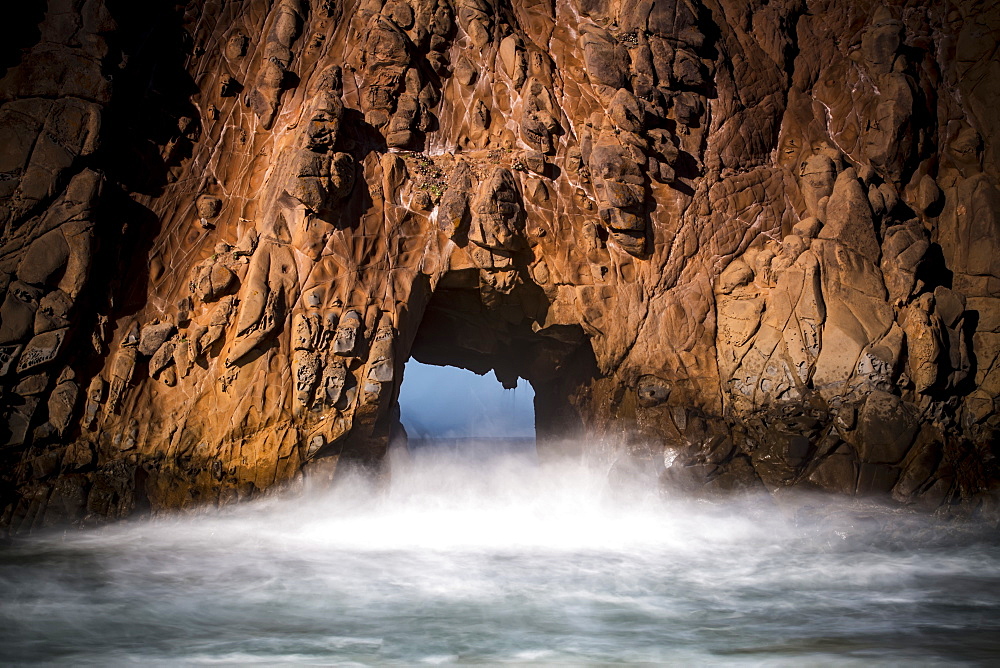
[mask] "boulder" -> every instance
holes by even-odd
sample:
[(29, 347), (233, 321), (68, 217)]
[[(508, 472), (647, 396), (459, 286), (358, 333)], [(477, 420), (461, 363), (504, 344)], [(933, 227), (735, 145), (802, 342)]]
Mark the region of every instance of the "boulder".
[(166, 322), (154, 322), (141, 327), (138, 345), (138, 352), (143, 355), (149, 357), (156, 353), (163, 344), (176, 331), (176, 327), (172, 323)]

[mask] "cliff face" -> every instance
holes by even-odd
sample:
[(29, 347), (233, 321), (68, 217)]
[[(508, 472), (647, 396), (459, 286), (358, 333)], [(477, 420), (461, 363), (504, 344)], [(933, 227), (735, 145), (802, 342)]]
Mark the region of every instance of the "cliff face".
[(699, 490), (806, 485), (849, 494), (882, 493), (929, 508), (977, 500), (995, 484), (1000, 376), (1000, 58), (1000, 6), (990, 3), (625, 0), (361, 0), (193, 0), (185, 6), (112, 0), (49, 0), (38, 28), (18, 35), (26, 50), (6, 54), (0, 89), (0, 362), (4, 523), (18, 531), (62, 521), (242, 498), (311, 471), (327, 476), (342, 462), (378, 463), (398, 425), (396, 401), (406, 358), (457, 365), (534, 385), (540, 447), (569, 432), (628, 444), (641, 460), (676, 451), (666, 482)]

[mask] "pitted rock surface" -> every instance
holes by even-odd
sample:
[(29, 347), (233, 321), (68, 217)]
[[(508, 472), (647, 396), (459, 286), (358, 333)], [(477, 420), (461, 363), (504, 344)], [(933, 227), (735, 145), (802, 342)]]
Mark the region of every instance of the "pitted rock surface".
[(12, 531), (237, 499), (349, 462), (376, 466), (399, 431), (397, 398), (407, 358), (494, 373), (507, 387), (524, 377), (535, 387), (539, 448), (554, 453), (568, 434), (581, 446), (643, 451), (642, 462), (667, 462), (663, 483), (701, 492), (801, 486), (859, 495), (880, 494), (926, 509), (995, 509), (1000, 401), (1000, 6), (987, 2), (679, 0), (362, 0), (192, 0), (186, 4), (67, 0), (19, 20), (31, 26), (9, 42), (0, 73), (0, 442), (2, 523)]

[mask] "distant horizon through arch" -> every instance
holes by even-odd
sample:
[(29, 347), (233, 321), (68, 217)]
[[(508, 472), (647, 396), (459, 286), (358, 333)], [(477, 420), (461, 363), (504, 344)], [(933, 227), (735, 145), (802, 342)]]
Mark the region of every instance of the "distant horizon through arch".
[(400, 418), (409, 438), (414, 440), (480, 438), (503, 438), (522, 439), (535, 438), (534, 390), (526, 380), (520, 378), (515, 389), (506, 390), (492, 372), (481, 375), (459, 367), (424, 364), (412, 358), (407, 361), (399, 394)]

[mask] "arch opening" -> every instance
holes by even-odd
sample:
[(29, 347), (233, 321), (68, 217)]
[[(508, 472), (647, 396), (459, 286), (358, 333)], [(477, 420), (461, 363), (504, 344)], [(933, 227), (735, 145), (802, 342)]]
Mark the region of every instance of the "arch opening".
[(527, 381), (520, 379), (515, 388), (504, 388), (493, 374), (478, 375), (471, 371), (453, 366), (440, 366), (424, 364), (412, 357), (406, 365), (399, 397), (400, 419), (408, 437), (408, 445), (411, 450), (427, 447), (473, 447), (521, 453), (535, 453), (534, 391)]
[[(584, 431), (578, 406), (597, 368), (589, 339), (578, 325), (544, 325), (549, 303), (536, 285), (520, 285), (508, 294), (500, 294), (481, 284), (478, 270), (452, 270), (441, 279), (429, 299), (413, 340), (400, 391), (401, 414), (410, 439), (418, 444), (427, 437), (450, 438), (444, 419), (434, 414), (425, 414), (424, 423), (439, 422), (438, 430), (420, 426), (414, 418), (414, 394), (433, 391), (420, 376), (436, 377), (444, 383), (453, 382), (455, 387), (439, 387), (436, 395), (422, 400), (428, 411), (478, 411), (484, 413), (480, 429), (491, 430), (490, 438), (533, 439), (540, 455), (565, 447), (566, 442)], [(466, 408), (448, 405), (448, 397), (464, 386), (472, 387), (478, 383), (485, 393)], [(524, 405), (530, 395), (533, 406), (533, 434), (529, 433)], [(481, 378), (477, 382), (457, 371), (435, 372), (432, 367), (453, 367), (471, 372)], [(453, 425), (467, 424), (470, 416), (450, 415)], [(490, 384), (494, 376), (501, 386), (514, 393), (509, 396)], [(470, 435), (483, 438), (487, 435), (466, 431)], [(460, 437), (460, 426), (451, 430)]]

